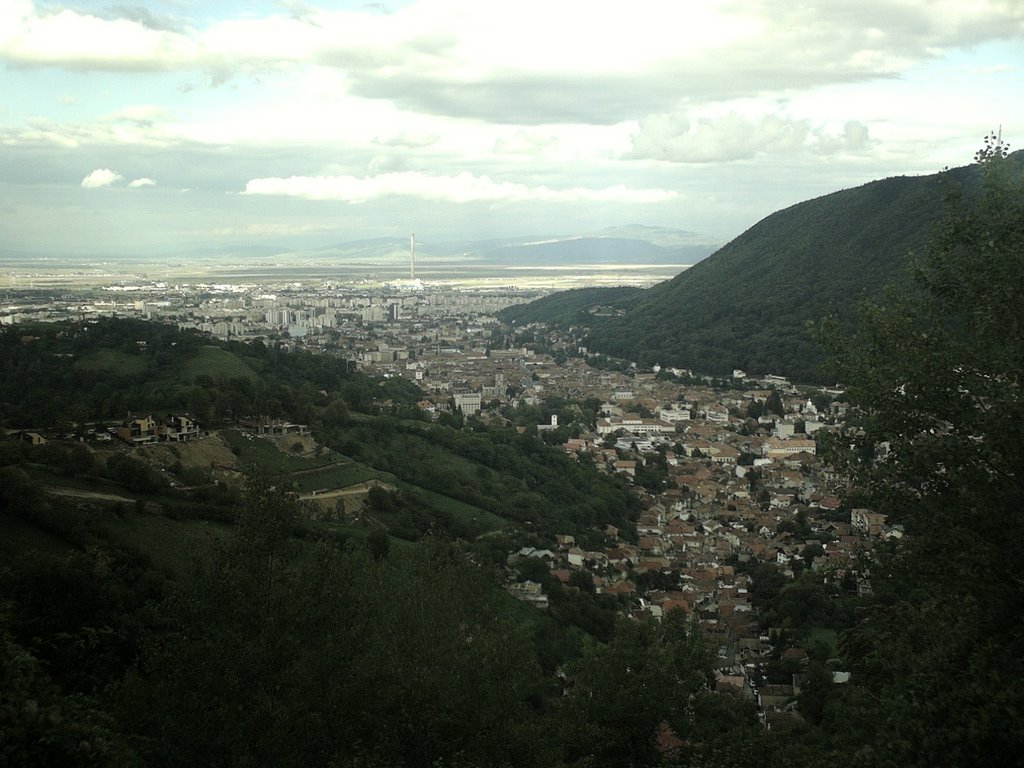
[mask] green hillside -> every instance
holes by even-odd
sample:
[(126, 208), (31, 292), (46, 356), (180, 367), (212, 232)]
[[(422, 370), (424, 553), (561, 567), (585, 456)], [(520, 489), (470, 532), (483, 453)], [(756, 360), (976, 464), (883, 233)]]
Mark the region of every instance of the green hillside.
[[(554, 295), (540, 302), (505, 312), (502, 319), (518, 322), (542, 321), (563, 325), (585, 323), (590, 331), (584, 342), (593, 350), (644, 364), (681, 365), (706, 373), (726, 373), (737, 367), (757, 373), (781, 373), (805, 380), (816, 378), (824, 353), (806, 327), (832, 314), (845, 323), (853, 322), (862, 299), (878, 296), (885, 285), (907, 283), (910, 263), (923, 252), (944, 212), (944, 197), (959, 188), (973, 189), (977, 181), (976, 167), (971, 166), (920, 177), (893, 177), (807, 201), (768, 216), (705, 260), (668, 281), (639, 293), (627, 294), (615, 303), (596, 296), (589, 306), (581, 305), (586, 295), (577, 290)], [(621, 313), (589, 313), (590, 305), (616, 303)], [(1024, 153), (1010, 159), (1020, 165)]]
[(623, 302), (637, 299), (645, 293), (642, 289), (629, 287), (601, 287), (569, 290), (550, 295), (529, 303), (510, 307), (501, 312), (501, 319), (523, 325), (535, 322), (542, 322), (560, 325), (587, 324), (591, 321), (591, 309), (598, 313), (602, 306), (617, 306)]
[[(112, 482), (131, 492), (115, 501), (131, 505), (141, 496), (180, 517), (224, 520), (233, 500), (210, 468), (255, 472), (297, 494), (317, 495), (318, 517), (332, 519), (349, 514), (363, 496), (338, 511), (338, 491), (372, 481), (392, 489), (385, 492), (351, 491), (365, 496), (376, 523), (403, 539), (417, 540), (428, 534), (466, 540), (501, 529), (584, 535), (611, 522), (628, 534), (636, 502), (621, 484), (590, 466), (576, 464), (537, 437), (474, 421), (466, 431), (447, 424), (433, 424), (413, 404), (423, 395), (413, 383), (397, 379), (379, 381), (352, 370), (348, 362), (337, 357), (234, 342), (220, 342), (166, 325), (115, 318), (92, 323), (58, 323), (2, 331), (0, 339), (0, 428), (42, 430), (53, 443), (72, 435), (93, 445), (92, 452), (74, 439), (32, 450), (12, 442), (0, 454), (0, 468), (44, 463), (47, 468), (36, 484), (48, 488), (62, 472), (90, 496), (108, 491), (93, 482)], [(128, 414), (190, 413), (205, 431), (220, 431), (216, 442), (226, 454), (195, 463), (175, 454), (147, 455), (148, 471), (125, 446), (111, 442), (112, 458), (94, 458), (93, 435)], [(318, 444), (292, 440), (277, 445), (236, 431), (250, 421), (270, 418), (308, 424)]]
[[(0, 439), (0, 735), (0, 765), (181, 766), (197, 764), (455, 766), (566, 764), (561, 753), (586, 755), (592, 738), (561, 744), (589, 716), (590, 696), (566, 699), (553, 673), (570, 662), (602, 668), (598, 641), (614, 643), (620, 605), (616, 598), (551, 582), (549, 609), (542, 613), (505, 593), (503, 567), (507, 554), (558, 530), (597, 547), (605, 522), (631, 535), (639, 504), (621, 481), (570, 459), (536, 435), (470, 418), (464, 423), (431, 423), (410, 404), (421, 394), (414, 384), (363, 377), (340, 358), (218, 342), (168, 326), (115, 319), (3, 329), (0, 333), (0, 427), (32, 425), (47, 436), (46, 444)], [(166, 412), (191, 405), (205, 406), (202, 440), (132, 448), (83, 430), (88, 423), (124, 412)], [(313, 436), (259, 437), (245, 430), (245, 421), (266, 416), (308, 423)], [(649, 623), (658, 645), (690, 654), (690, 626), (680, 622), (664, 631)], [(316, 508), (313, 498), (360, 484), (358, 503)], [(686, 703), (694, 689), (664, 677), (665, 698)], [(699, 647), (692, 664), (705, 664)], [(202, 686), (203, 707), (193, 704)]]
[(212, 346), (202, 346), (186, 360), (177, 372), (177, 378), (187, 382), (193, 381), (197, 376), (202, 376), (246, 379), (253, 382), (257, 381), (259, 377), (246, 362), (237, 355), (223, 348)]

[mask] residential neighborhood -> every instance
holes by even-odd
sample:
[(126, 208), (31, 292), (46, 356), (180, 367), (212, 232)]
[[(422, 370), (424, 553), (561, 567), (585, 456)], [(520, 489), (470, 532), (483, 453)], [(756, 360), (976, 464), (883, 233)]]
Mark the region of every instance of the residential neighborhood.
[[(838, 424), (838, 413), (818, 408), (792, 386), (778, 380), (749, 382), (749, 389), (723, 389), (708, 385), (680, 386), (650, 373), (630, 375), (628, 397), (612, 373), (592, 374), (605, 385), (605, 397), (595, 429), (566, 440), (562, 449), (583, 461), (593, 461), (600, 470), (625, 477), (642, 503), (635, 542), (627, 542), (613, 529), (604, 531), (604, 547), (587, 549), (577, 546), (572, 536), (557, 536), (551, 549), (524, 548), (509, 555), (510, 572), (527, 559), (543, 562), (562, 585), (581, 583), (573, 576), (586, 574), (596, 593), (621, 597), (630, 615), (661, 618), (670, 610), (683, 610), (698, 620), (717, 656), (717, 691), (756, 702), (766, 727), (793, 716), (802, 675), (798, 672), (785, 684), (763, 682), (762, 667), (779, 656), (801, 668), (808, 662), (807, 649), (786, 647), (785, 628), (765, 626), (751, 597), (755, 567), (769, 564), (790, 581), (804, 571), (822, 574), (826, 584), (853, 586), (860, 595), (870, 591), (869, 552), (879, 541), (903, 535), (901, 529), (887, 526), (884, 516), (860, 508), (844, 515), (839, 502), (840, 481), (818, 461), (813, 435)], [(778, 390), (786, 413), (751, 419), (749, 405), (762, 404)], [(526, 598), (522, 582), (509, 584), (511, 593), (542, 608), (546, 602), (532, 581)], [(544, 377), (549, 390), (563, 392), (555, 366)], [(670, 415), (670, 419), (641, 417), (638, 412)], [(639, 482), (652, 474), (658, 479), (655, 487)], [(589, 395), (602, 393), (596, 386), (583, 391)]]

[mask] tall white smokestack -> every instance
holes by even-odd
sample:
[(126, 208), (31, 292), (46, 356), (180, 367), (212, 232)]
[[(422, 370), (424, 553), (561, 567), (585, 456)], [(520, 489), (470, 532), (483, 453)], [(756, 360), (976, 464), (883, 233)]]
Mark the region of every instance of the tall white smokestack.
[(410, 236), (410, 279), (411, 281), (415, 280), (415, 235), (413, 232)]

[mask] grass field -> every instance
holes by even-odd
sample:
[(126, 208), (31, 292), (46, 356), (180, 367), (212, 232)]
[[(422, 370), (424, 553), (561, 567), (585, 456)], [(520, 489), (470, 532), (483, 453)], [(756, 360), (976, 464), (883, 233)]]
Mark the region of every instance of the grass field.
[(209, 346), (201, 348), (182, 365), (179, 372), (179, 378), (185, 382), (192, 382), (197, 376), (204, 375), (214, 378), (243, 378), (255, 382), (260, 378), (247, 364), (229, 351), (216, 347)]
[(96, 476), (74, 476), (57, 474), (44, 467), (32, 466), (25, 466), (24, 469), (40, 488), (47, 489), (59, 495), (70, 495), (81, 494), (85, 496), (107, 497), (110, 502), (133, 502), (137, 495), (108, 479)]
[(224, 430), (219, 433), (221, 438), (236, 455), (240, 466), (255, 466), (257, 470), (271, 476), (276, 476), (325, 466), (337, 461), (336, 457), (325, 456), (319, 457), (310, 457), (294, 455), (284, 452), (268, 440), (256, 436), (248, 437), (235, 430)]
[(123, 376), (128, 376), (142, 374), (148, 369), (147, 361), (139, 355), (134, 355), (111, 349), (103, 349), (74, 361), (74, 368), (91, 371), (101, 371)]
[(426, 489), (419, 488), (420, 492), (429, 499), (430, 503), (436, 508), (451, 514), (466, 526), (480, 534), (496, 530), (501, 530), (508, 527), (508, 521), (488, 511), (472, 505)]
[(0, 514), (0, 555), (6, 563), (20, 553), (35, 551), (49, 556), (63, 558), (72, 552), (73, 548), (59, 537), (11, 514)]
[[(181, 575), (187, 572), (196, 557), (204, 557), (210, 554), (217, 543), (226, 540), (232, 530), (230, 524), (201, 520), (177, 520), (154, 514), (132, 514), (120, 516), (108, 507), (104, 509), (95, 503), (91, 511), (81, 511), (72, 506), (50, 513), (49, 517), (59, 516), (64, 526), (75, 530), (74, 520), (81, 520), (82, 530), (91, 541), (101, 531), (99, 542), (104, 539), (126, 545), (149, 556), (155, 567), (166, 572)], [(6, 560), (20, 553), (35, 552), (61, 560), (79, 549), (60, 536), (32, 521), (8, 514), (0, 514), (0, 555)]]
[(301, 493), (307, 493), (315, 490), (343, 488), (372, 479), (393, 480), (390, 476), (354, 461), (349, 461), (333, 464), (314, 471), (290, 474), (288, 478), (294, 485), (295, 489)]
[[(392, 455), (402, 455), (405, 468), (427, 468), (426, 473), (436, 477), (444, 476), (451, 483), (465, 481), (470, 485), (474, 485), (482, 469), (480, 464), (456, 453), (422, 435), (413, 433), (405, 433), (385, 439), (378, 443), (363, 445), (364, 453), (361, 457), (372, 466), (380, 462), (386, 462)], [(396, 469), (395, 474), (412, 479), (408, 473)]]
[(185, 574), (198, 556), (203, 557), (210, 554), (218, 543), (226, 541), (233, 529), (232, 525), (202, 520), (174, 520), (159, 515), (144, 514), (121, 518), (112, 515), (101, 524), (112, 538), (147, 554), (157, 568), (177, 574)]
[[(356, 542), (364, 542), (368, 535), (373, 529), (366, 525), (356, 525), (347, 523), (333, 522), (328, 522), (324, 521), (317, 525), (325, 531), (335, 535), (345, 537)], [(405, 549), (410, 549), (417, 546), (416, 543), (398, 537), (390, 536), (390, 542), (392, 547), (397, 547)]]

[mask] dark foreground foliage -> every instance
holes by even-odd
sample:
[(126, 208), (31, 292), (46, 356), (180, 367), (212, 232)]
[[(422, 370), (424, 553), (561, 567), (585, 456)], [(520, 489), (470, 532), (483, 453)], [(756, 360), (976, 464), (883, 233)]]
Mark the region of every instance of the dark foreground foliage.
[(946, 221), (916, 270), (916, 291), (891, 296), (887, 303), (868, 306), (859, 334), (847, 339), (826, 328), (826, 338), (834, 353), (833, 371), (849, 384), (848, 395), (860, 417), (832, 446), (831, 459), (847, 471), (861, 500), (906, 526), (910, 543), (876, 565), (872, 574), (888, 599), (866, 614), (842, 641), (855, 681), (827, 717), (830, 726), (852, 728), (864, 765), (1012, 765), (1018, 763), (1024, 740), (1024, 691), (1016, 681), (1024, 679), (1024, 578), (1019, 555), (1024, 526), (1024, 326), (1024, 176), (994, 135), (977, 157), (983, 185), (978, 195), (951, 194)]
[(435, 539), (400, 551), (374, 544), (345, 546), (293, 537), (299, 510), (284, 494), (254, 480), (246, 492), (233, 536), (224, 547), (174, 584), (153, 577), (127, 554), (94, 550), (60, 559), (21, 558), (3, 569), (2, 657), (4, 680), (0, 751), (7, 764), (276, 765), (498, 766), (578, 764), (652, 764), (657, 758), (656, 736), (665, 723), (685, 734), (695, 720), (688, 701), (706, 683), (709, 662), (699, 632), (680, 614), (661, 624), (622, 622), (608, 644), (587, 640), (578, 658), (560, 655), (574, 686), (541, 669), (540, 650), (560, 627), (505, 594), (493, 569), (473, 563), (465, 548)]

